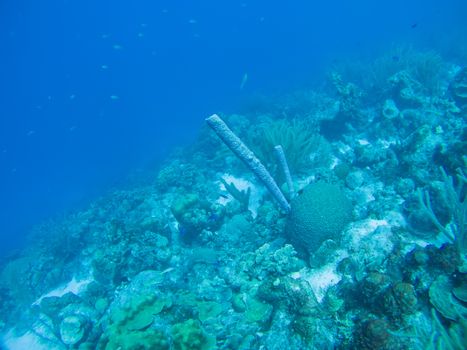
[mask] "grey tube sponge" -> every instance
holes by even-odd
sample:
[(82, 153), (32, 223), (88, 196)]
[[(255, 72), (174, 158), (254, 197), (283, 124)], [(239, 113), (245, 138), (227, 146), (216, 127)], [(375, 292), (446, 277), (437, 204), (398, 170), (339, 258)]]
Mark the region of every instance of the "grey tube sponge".
[(282, 210), (289, 214), (291, 209), (290, 205), (286, 199), (275, 181), (266, 168), (248, 147), (241, 141), (218, 115), (214, 114), (206, 119), (207, 123), (236, 156), (244, 162), (248, 167), (260, 180), (264, 184), (271, 194), (278, 202)]
[(274, 147), (277, 159), (284, 174), (287, 184), (289, 190), (290, 198), (292, 200), (295, 196), (295, 192), (293, 183), (291, 175), (285, 155), (284, 151), (281, 145), (277, 145)]

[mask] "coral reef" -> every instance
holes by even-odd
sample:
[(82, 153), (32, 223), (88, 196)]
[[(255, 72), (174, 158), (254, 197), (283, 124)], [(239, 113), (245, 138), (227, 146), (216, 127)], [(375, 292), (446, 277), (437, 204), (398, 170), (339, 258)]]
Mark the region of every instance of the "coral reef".
[[(256, 154), (252, 165), (251, 153), (229, 143), (229, 148), (206, 126), (201, 126), (198, 141), (173, 153), (154, 175), (152, 183), (112, 192), (75, 213), (36, 226), (27, 248), (0, 261), (0, 303), (2, 343), (4, 348), (63, 349), (223, 349), (461, 349), (465, 347), (467, 318), (466, 179), (465, 70), (433, 52), (398, 46), (376, 60), (335, 67), (323, 89), (307, 89), (264, 100), (240, 114), (223, 115), (234, 143), (244, 140)], [(296, 195), (277, 197), (285, 180), (278, 171), (273, 147), (281, 145), (292, 173), (287, 185)], [(262, 182), (249, 171), (262, 162), (260, 174), (270, 173), (266, 182)], [(277, 183), (275, 190), (268, 192), (263, 183)]]

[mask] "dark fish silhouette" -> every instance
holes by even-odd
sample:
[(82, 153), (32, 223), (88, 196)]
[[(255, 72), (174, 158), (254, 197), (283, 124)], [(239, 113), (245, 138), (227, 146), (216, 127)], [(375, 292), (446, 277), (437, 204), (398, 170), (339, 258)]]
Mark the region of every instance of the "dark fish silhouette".
[(418, 23), (413, 23), (411, 26), (412, 29), (415, 29), (418, 25)]

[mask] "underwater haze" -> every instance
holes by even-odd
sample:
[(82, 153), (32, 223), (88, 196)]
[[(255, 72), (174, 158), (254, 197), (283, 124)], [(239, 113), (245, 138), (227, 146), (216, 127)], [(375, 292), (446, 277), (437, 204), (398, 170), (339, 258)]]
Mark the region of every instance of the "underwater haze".
[(0, 315), (0, 345), (8, 349), (326, 349), (463, 349), (467, 343), (467, 205), (465, 201), (467, 176), (467, 1), (459, 0), (218, 1), (4, 0), (0, 2)]
[[(294, 1), (288, 4), (282, 2), (248, 1), (155, 2), (151, 1), (52, 1), (42, 2), (5, 0), (0, 5), (1, 74), (0, 87), (1, 122), (0, 133), (0, 164), (2, 251), (18, 246), (32, 225), (44, 219), (80, 206), (127, 178), (129, 174), (156, 166), (171, 149), (193, 139), (206, 116), (217, 111), (233, 111), (240, 101), (255, 93), (270, 93), (308, 84), (320, 84), (327, 64), (377, 52), (395, 43), (402, 42), (423, 47), (457, 47), (455, 40), (466, 40), (463, 18), (467, 12), (464, 1), (433, 2), (419, 1), (332, 1), (326, 2)], [(240, 89), (245, 73), (249, 78), (244, 88)]]

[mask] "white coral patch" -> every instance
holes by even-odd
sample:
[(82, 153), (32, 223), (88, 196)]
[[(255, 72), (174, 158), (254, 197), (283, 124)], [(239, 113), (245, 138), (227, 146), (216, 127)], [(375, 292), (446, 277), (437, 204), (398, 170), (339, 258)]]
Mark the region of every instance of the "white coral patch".
[(3, 345), (6, 349), (11, 350), (23, 350), (27, 349), (42, 350), (47, 350), (62, 349), (64, 348), (59, 346), (53, 347), (53, 343), (47, 342), (47, 344), (37, 335), (30, 331), (29, 331), (22, 335), (17, 337), (11, 329), (8, 333), (3, 336)]
[(378, 227), (385, 226), (389, 226), (388, 222), (385, 220), (366, 219), (352, 224), (350, 228), (346, 233), (351, 236), (351, 242), (352, 248), (357, 249), (362, 239), (372, 234)]
[(361, 139), (357, 140), (358, 144), (362, 146), (370, 145), (370, 142), (368, 140), (364, 139)]
[(93, 281), (91, 277), (84, 279), (78, 280), (73, 276), (72, 280), (65, 284), (60, 286), (53, 290), (43, 295), (32, 304), (36, 305), (41, 302), (43, 298), (50, 297), (60, 297), (70, 292), (77, 295), (85, 289), (87, 285)]
[(335, 167), (341, 163), (341, 162), (337, 157), (333, 157), (331, 161), (330, 168), (331, 170), (335, 168)]
[(374, 193), (374, 189), (370, 186), (365, 186), (361, 188), (360, 187), (360, 192), (362, 195), (364, 199), (365, 203), (367, 203), (371, 202), (375, 200), (375, 198), (373, 194)]
[(341, 277), (336, 271), (336, 264), (329, 264), (317, 269), (313, 270), (305, 275), (304, 278), (310, 285), (316, 297), (318, 302), (321, 302), (325, 296), (327, 291), (330, 287), (335, 285), (341, 281)]
[(379, 266), (393, 250), (394, 246), (392, 241), (393, 235), (391, 229), (392, 226), (385, 220), (366, 219), (352, 224), (351, 226), (344, 235), (343, 242), (352, 254), (354, 260), (360, 266), (369, 265)]
[(385, 216), (386, 220), (391, 227), (406, 227), (407, 225), (407, 223), (404, 217), (400, 212), (394, 211), (389, 211)]
[(381, 148), (386, 149), (390, 148), (393, 144), (394, 145), (398, 143), (394, 140), (385, 140), (379, 139), (377, 143)]

